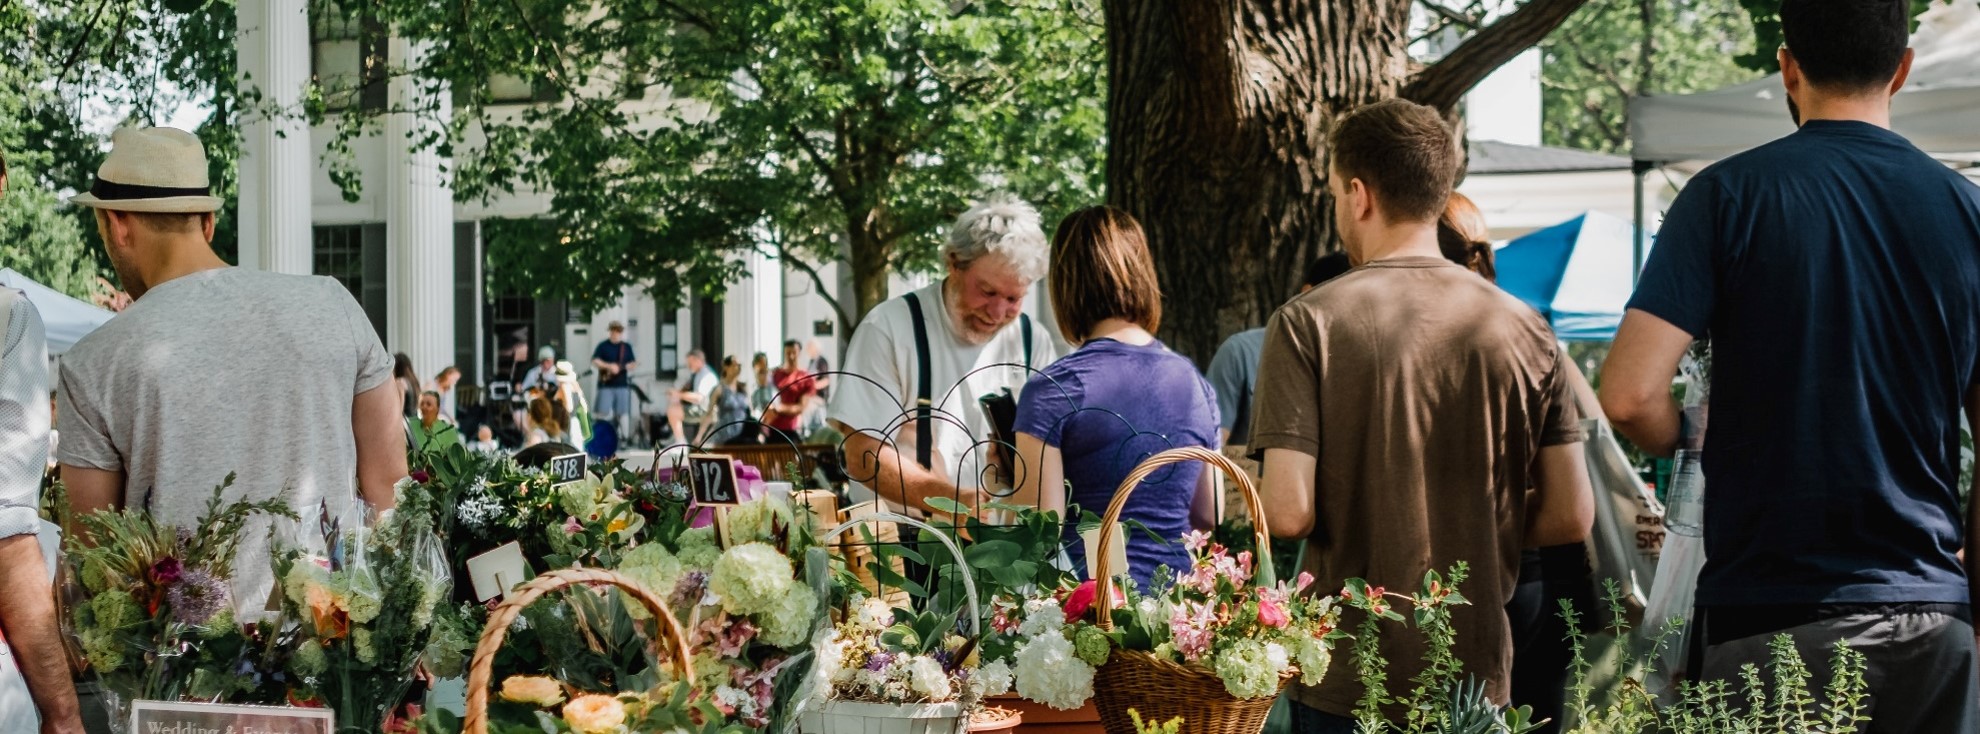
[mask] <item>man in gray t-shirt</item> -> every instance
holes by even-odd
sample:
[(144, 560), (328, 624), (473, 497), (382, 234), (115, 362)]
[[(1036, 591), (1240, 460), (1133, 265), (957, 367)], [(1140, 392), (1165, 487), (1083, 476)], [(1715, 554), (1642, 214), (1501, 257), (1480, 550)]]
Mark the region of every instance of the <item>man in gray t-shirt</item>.
[[(358, 495), (378, 510), (393, 506), (393, 484), (407, 473), (400, 390), (391, 379), (392, 360), (354, 299), (336, 279), (270, 273), (227, 266), (209, 247), (219, 199), (204, 195), (207, 165), (197, 139), (179, 130), (121, 129), (91, 191), (74, 200), (95, 209), (98, 226), (122, 285), (137, 299), (123, 313), (80, 341), (61, 361), (58, 409), (63, 435), (57, 457), (77, 511), (123, 506), (145, 508), (161, 521), (185, 527), (197, 520), (213, 490), (231, 472), (238, 476), (226, 499), (264, 500), (281, 495), (304, 519), (313, 520), (326, 510), (352, 528), (359, 516)], [(235, 564), (233, 586), (237, 609), (259, 611), (273, 588), (266, 520), (249, 527)]]

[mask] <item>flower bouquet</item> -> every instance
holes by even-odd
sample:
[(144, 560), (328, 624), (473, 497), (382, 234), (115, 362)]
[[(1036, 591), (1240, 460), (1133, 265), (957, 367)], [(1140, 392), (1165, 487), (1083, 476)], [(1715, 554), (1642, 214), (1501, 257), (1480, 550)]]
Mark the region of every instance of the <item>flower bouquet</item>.
[[(621, 573), (586, 569), (571, 569), (547, 573), (515, 589), (515, 594), (493, 611), (477, 645), (470, 675), (466, 717), (464, 722), (438, 711), (419, 722), (423, 734), (441, 734), (527, 731), (554, 734), (624, 734), (631, 731), (670, 734), (746, 732), (742, 727), (727, 723), (715, 705), (695, 693), (695, 676), (682, 627), (669, 610), (668, 601)], [(584, 594), (590, 584), (616, 586), (658, 625), (654, 643), (664, 642), (673, 650), (670, 681), (634, 691), (591, 692), (547, 676), (510, 676), (504, 680), (494, 702), (490, 700), (494, 658), (503, 645), (506, 635), (525, 609), (551, 593), (575, 586)]]
[[(964, 730), (984, 689), (975, 675), (980, 611), (973, 577), (967, 567), (960, 567), (961, 585), (968, 605), (959, 617), (970, 625), (969, 635), (957, 634), (958, 610), (937, 605), (920, 612), (896, 609), (879, 600), (855, 596), (844, 621), (818, 638), (816, 672), (808, 683), (807, 710), (801, 719), (801, 730), (809, 734), (861, 731), (889, 734), (947, 734)], [(928, 524), (883, 512), (875, 517), (929, 529)], [(864, 518), (844, 523), (826, 535), (832, 538), (849, 529), (863, 526)], [(964, 555), (950, 538), (937, 535), (939, 542), (957, 559)]]
[(412, 683), (414, 667), (427, 647), (436, 609), (451, 591), (451, 577), (429, 515), (411, 510), (425, 501), (419, 484), (405, 479), (398, 487), (400, 501), (409, 510), (389, 513), (372, 527), (346, 531), (325, 512), (319, 524), (321, 547), (313, 549), (290, 548), (276, 552), (274, 560), (284, 616), (303, 633), (289, 661), (293, 701), (334, 708), (341, 731), (376, 732), (396, 710)]
[[(1098, 658), (1098, 643), (1079, 644), (1099, 632), (1112, 648), (1096, 677), (1096, 702), (1110, 731), (1130, 729), (1129, 708), (1160, 721), (1185, 716), (1184, 733), (1255, 734), (1260, 731), (1279, 691), (1296, 675), (1309, 685), (1317, 684), (1328, 668), (1339, 615), (1333, 596), (1315, 598), (1301, 595), (1313, 578), (1303, 573), (1293, 585), (1274, 583), (1269, 558), (1255, 566), (1251, 552), (1230, 553), (1199, 531), (1185, 537), (1194, 568), (1180, 573), (1159, 569), (1145, 593), (1128, 584), (1121, 595), (1101, 590), (1113, 587), (1109, 557), (1103, 553), (1096, 567), (1099, 583), (1092, 593), (1073, 595), (1091, 601), (1092, 622), (1072, 625), (1073, 652)], [(1140, 481), (1167, 464), (1198, 460), (1225, 471), (1241, 488), (1257, 521), (1258, 548), (1269, 547), (1264, 513), (1246, 475), (1220, 454), (1195, 447), (1163, 451), (1144, 462), (1123, 481), (1102, 524), (1100, 547), (1107, 548), (1125, 502)], [(1068, 617), (1083, 618), (1087, 610), (1070, 604)]]
[(95, 512), (77, 517), (78, 532), (68, 538), (66, 551), (86, 594), (69, 621), (105, 691), (113, 727), (122, 732), (128, 721), (128, 705), (136, 700), (274, 703), (282, 700), (283, 688), (279, 665), (282, 641), (278, 625), (238, 623), (229, 586), (236, 550), (251, 519), (258, 515), (293, 516), (281, 500), (223, 503), (221, 498), (234, 479), (231, 475), (213, 493), (200, 520), (193, 527), (179, 528), (158, 523), (149, 512), (139, 509)]

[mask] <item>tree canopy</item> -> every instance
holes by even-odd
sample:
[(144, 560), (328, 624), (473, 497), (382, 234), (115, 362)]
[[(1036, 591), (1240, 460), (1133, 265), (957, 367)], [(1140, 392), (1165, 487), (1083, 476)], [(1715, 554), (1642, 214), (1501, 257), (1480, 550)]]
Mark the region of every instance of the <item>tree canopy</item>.
[[(674, 0), (504, 0), (445, 5), (419, 0), (344, 0), (342, 4), (430, 49), (415, 60), (394, 59), (389, 76), (411, 84), (450, 86), (453, 118), (441, 146), (455, 155), (457, 195), (465, 200), (527, 189), (552, 192), (548, 217), (523, 225), (492, 228), (490, 255), (498, 283), (569, 298), (580, 307), (606, 307), (628, 286), (644, 286), (663, 305), (677, 304), (690, 292), (714, 294), (740, 274), (742, 252), (755, 249), (815, 275), (814, 262), (843, 261), (853, 269), (855, 302), (837, 305), (848, 324), (885, 298), (888, 273), (933, 269), (943, 227), (973, 199), (1003, 189), (1028, 197), (1049, 213), (1096, 199), (1103, 144), (1101, 29), (1096, 10), (1083, 0), (838, 0)], [(365, 133), (367, 116), (432, 113), (431, 105), (401, 105), (345, 113), (344, 140)], [(519, 105), (495, 96), (490, 79), (530, 83), (538, 104)]]

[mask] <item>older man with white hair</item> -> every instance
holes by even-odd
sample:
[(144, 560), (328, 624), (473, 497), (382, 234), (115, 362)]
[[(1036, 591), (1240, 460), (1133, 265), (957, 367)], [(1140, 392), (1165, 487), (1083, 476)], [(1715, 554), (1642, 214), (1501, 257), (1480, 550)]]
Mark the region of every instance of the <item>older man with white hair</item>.
[(929, 498), (951, 498), (972, 506), (982, 500), (982, 484), (993, 479), (992, 421), (978, 401), (980, 397), (1021, 391), (1030, 370), (1044, 367), (1056, 357), (1051, 338), (1020, 311), (1033, 283), (1046, 275), (1050, 248), (1035, 208), (1013, 197), (997, 196), (972, 206), (952, 227), (942, 253), (948, 272), (940, 282), (876, 306), (859, 326), (841, 363), (847, 376), (836, 381), (828, 408), (830, 419), (847, 438), (844, 445), (849, 475), (889, 508), (924, 514)]

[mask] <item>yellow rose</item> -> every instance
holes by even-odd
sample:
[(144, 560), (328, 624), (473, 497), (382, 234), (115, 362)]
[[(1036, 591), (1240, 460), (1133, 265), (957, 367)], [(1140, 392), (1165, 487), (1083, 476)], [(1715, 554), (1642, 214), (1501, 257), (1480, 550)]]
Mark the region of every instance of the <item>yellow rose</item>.
[(626, 719), (626, 711), (623, 704), (615, 697), (593, 694), (577, 697), (563, 707), (564, 718), (577, 734), (612, 734), (623, 729)]
[(529, 704), (544, 708), (555, 706), (564, 701), (564, 689), (555, 679), (539, 676), (511, 676), (502, 683), (500, 697), (506, 701)]

